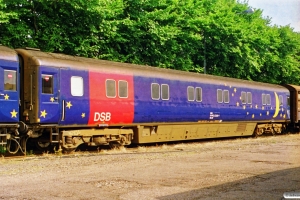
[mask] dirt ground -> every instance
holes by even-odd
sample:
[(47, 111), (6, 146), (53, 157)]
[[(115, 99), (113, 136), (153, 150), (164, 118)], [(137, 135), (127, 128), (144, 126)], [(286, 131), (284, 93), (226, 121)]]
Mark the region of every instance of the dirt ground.
[(284, 136), (222, 140), (157, 146), (153, 147), (140, 147), (136, 149), (104, 150), (96, 153), (78, 152), (68, 155), (53, 155), (45, 154), (41, 156), (29, 156), (25, 158), (11, 159), (4, 157), (0, 158), (0, 199), (30, 200), (35, 199), (77, 199), (136, 199), (140, 200), (147, 199), (167, 200), (200, 199), (283, 199), (283, 192), (300, 192), (300, 134)]

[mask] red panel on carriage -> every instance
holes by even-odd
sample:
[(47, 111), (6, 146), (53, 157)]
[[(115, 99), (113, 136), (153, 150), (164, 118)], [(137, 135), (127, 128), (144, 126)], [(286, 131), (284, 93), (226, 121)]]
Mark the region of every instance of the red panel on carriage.
[(134, 115), (134, 101), (133, 78), (131, 75), (126, 75), (112, 74), (100, 72), (89, 72), (90, 98), (90, 108), (89, 125), (100, 124), (98, 125), (125, 124), (132, 123)]

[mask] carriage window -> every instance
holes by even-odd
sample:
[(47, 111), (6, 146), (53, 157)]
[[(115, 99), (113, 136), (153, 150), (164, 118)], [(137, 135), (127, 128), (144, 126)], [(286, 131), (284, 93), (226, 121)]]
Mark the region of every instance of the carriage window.
[(282, 106), (283, 106), (283, 96), (281, 95), (279, 95), (279, 105)]
[(83, 87), (84, 89), (83, 84), (83, 78), (78, 76), (72, 76), (71, 79), (71, 95), (74, 96), (83, 96), (84, 91)]
[(218, 89), (217, 92), (217, 99), (218, 103), (222, 103), (223, 101), (223, 91), (220, 89)]
[(202, 88), (198, 87), (196, 87), (195, 92), (196, 101), (198, 102), (202, 102)]
[(247, 92), (247, 102), (248, 104), (252, 104), (252, 93), (251, 92)]
[(152, 99), (157, 100), (160, 98), (160, 85), (156, 83), (152, 83), (151, 86), (151, 95)]
[(262, 94), (262, 104), (265, 105), (266, 105), (266, 95), (264, 94)]
[(269, 94), (262, 94), (262, 104), (265, 105), (271, 105), (271, 95)]
[(246, 104), (246, 92), (241, 92), (241, 100), (242, 104)]
[(270, 94), (267, 94), (266, 97), (266, 103), (267, 105), (271, 105), (271, 98)]
[(128, 82), (126, 81), (120, 80), (118, 83), (119, 91), (118, 89), (119, 97), (122, 98), (127, 98), (128, 96)]
[(194, 87), (190, 86), (189, 85), (187, 89), (188, 101), (194, 101), (195, 97), (194, 91)]
[(223, 93), (224, 99), (224, 103), (229, 103), (229, 91), (228, 90), (224, 90)]
[(47, 94), (53, 94), (53, 76), (51, 75), (42, 74), (42, 93)]
[(229, 91), (227, 90), (218, 89), (217, 92), (217, 99), (218, 103), (223, 103), (224, 100), (224, 103), (229, 103)]
[(169, 100), (169, 85), (165, 84), (162, 84), (161, 87), (162, 96), (162, 100)]
[(12, 70), (4, 70), (4, 90), (16, 91), (17, 78), (16, 77), (16, 71)]
[(115, 98), (116, 96), (116, 81), (114, 80), (106, 80), (106, 96), (110, 98)]

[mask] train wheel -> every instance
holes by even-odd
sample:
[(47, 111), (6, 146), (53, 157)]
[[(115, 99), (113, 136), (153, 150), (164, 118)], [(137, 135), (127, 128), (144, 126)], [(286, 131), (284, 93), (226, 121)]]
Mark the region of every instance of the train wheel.
[(35, 144), (38, 149), (42, 151), (49, 151), (50, 150), (50, 146), (51, 146), (50, 142), (37, 141)]
[(111, 141), (113, 142), (109, 142), (109, 145), (111, 149), (115, 149), (116, 148), (117, 149), (121, 147), (122, 146), (124, 146), (119, 143), (120, 142), (115, 141)]
[(128, 142), (126, 137), (122, 135), (121, 134), (120, 139), (119, 141), (115, 141), (109, 142), (109, 144), (110, 148), (114, 149), (115, 148), (119, 148), (123, 146)]
[(71, 154), (71, 153), (75, 152), (76, 148), (77, 147), (73, 148), (64, 148), (63, 146), (63, 153), (67, 154)]
[(256, 128), (254, 134), (254, 136), (255, 138), (262, 135), (264, 132), (264, 130), (262, 129)]
[(270, 130), (270, 134), (273, 136), (275, 136), (276, 133), (272, 127)]

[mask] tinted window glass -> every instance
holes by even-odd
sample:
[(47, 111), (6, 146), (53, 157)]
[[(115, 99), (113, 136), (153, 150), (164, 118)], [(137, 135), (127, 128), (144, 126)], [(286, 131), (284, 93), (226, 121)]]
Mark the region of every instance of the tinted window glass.
[(53, 94), (53, 76), (51, 75), (42, 74), (42, 93), (47, 94)]
[(194, 87), (190, 86), (189, 85), (187, 89), (188, 101), (194, 101), (195, 98), (194, 93)]
[(159, 84), (155, 83), (152, 83), (151, 86), (151, 93), (152, 99), (157, 100), (160, 98), (160, 88)]
[(227, 90), (225, 90), (223, 91), (224, 95), (223, 93), (224, 99), (224, 103), (229, 103), (229, 91)]
[(241, 98), (242, 104), (246, 104), (246, 92), (241, 92)]
[(251, 92), (247, 92), (247, 102), (248, 104), (252, 104), (252, 93)]
[(202, 88), (198, 87), (196, 87), (195, 91), (196, 101), (201, 102), (202, 100)]
[(16, 75), (16, 71), (12, 70), (4, 70), (4, 90), (16, 91), (17, 79)]
[(119, 91), (119, 97), (122, 98), (127, 98), (128, 96), (128, 83), (129, 82), (125, 81), (121, 80), (123, 81), (119, 81), (119, 88), (118, 93)]
[(262, 94), (262, 104), (265, 105), (266, 105), (266, 95), (264, 94)]
[(169, 98), (169, 85), (165, 84), (163, 84), (161, 85), (162, 93), (162, 100), (168, 100)]
[(115, 98), (116, 96), (116, 81), (114, 80), (106, 80), (106, 96), (111, 98)]
[(218, 89), (217, 92), (217, 99), (218, 103), (222, 103), (223, 101), (223, 91), (220, 89)]
[(271, 98), (270, 94), (267, 94), (266, 97), (266, 103), (267, 105), (271, 105)]

